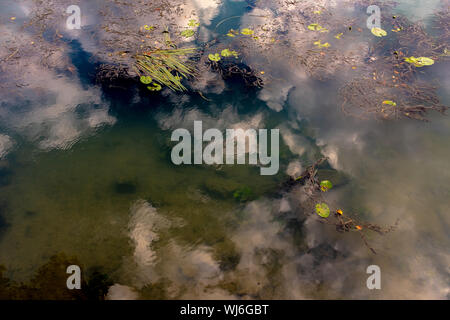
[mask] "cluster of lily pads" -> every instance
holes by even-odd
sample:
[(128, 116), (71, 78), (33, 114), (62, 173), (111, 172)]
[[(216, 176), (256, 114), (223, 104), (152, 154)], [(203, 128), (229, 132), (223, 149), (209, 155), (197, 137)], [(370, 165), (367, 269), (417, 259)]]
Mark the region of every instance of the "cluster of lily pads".
[[(324, 27), (323, 27), (317, 23), (313, 23), (309, 25), (308, 26), (307, 28), (312, 31), (318, 31), (321, 33), (326, 33), (330, 31)], [(328, 42), (322, 43), (321, 44), (321, 40), (318, 40), (313, 43), (313, 44), (317, 46), (319, 48), (327, 48), (331, 46)], [(336, 37), (334, 38), (339, 39), (344, 34), (342, 33), (340, 33), (334, 36)]]
[[(195, 30), (193, 29), (186, 29), (181, 32), (180, 35), (186, 38), (189, 38), (195, 35)], [(194, 28), (199, 26), (200, 24), (199, 22), (193, 19), (192, 19), (188, 21), (188, 26)]]
[[(321, 217), (324, 218), (328, 218), (330, 214), (330, 210), (327, 204), (323, 202), (321, 203), (316, 204), (315, 209), (316, 213)], [(333, 184), (328, 180), (324, 180), (320, 182), (320, 189), (322, 192), (326, 192), (332, 188), (333, 186)]]
[(247, 35), (253, 35), (254, 33), (255, 32), (251, 29), (247, 28), (243, 28), (240, 32), (238, 30), (230, 29), (228, 33), (227, 32), (227, 36), (232, 37), (234, 37), (240, 34)]
[(140, 82), (146, 85), (148, 85), (147, 88), (148, 90), (153, 91), (159, 91), (162, 89), (161, 85), (155, 82), (153, 82), (153, 79), (149, 76), (141, 76), (140, 78)]
[(219, 53), (209, 54), (208, 56), (209, 60), (216, 62), (220, 61), (221, 60), (221, 56), (224, 57), (229, 57), (233, 56), (236, 58), (238, 58), (238, 53), (234, 50), (227, 49), (223, 49), (219, 55)]

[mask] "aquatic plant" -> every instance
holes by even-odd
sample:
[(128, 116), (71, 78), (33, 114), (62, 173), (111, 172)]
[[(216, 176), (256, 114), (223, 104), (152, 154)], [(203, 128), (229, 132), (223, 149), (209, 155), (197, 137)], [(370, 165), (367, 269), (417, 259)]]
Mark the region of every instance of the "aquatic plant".
[[(134, 68), (138, 75), (149, 77), (161, 86), (165, 86), (174, 91), (186, 91), (185, 87), (181, 82), (182, 78), (187, 78), (195, 76), (195, 70), (193, 64), (187, 60), (188, 55), (194, 54), (197, 50), (196, 48), (185, 48), (181, 49), (158, 49), (142, 53), (135, 56), (135, 61)], [(150, 90), (157, 91), (158, 85), (154, 84)]]
[[(394, 225), (386, 228), (372, 223), (364, 222), (359, 221), (354, 213), (352, 216), (346, 215), (342, 209), (338, 209), (332, 210), (329, 205), (325, 201), (323, 197), (323, 186), (332, 187), (331, 181), (324, 180), (319, 183), (317, 177), (317, 168), (327, 161), (327, 157), (323, 157), (305, 169), (297, 179), (291, 179), (286, 185), (289, 189), (301, 183), (303, 193), (306, 199), (301, 204), (306, 214), (313, 212), (320, 216), (318, 221), (325, 224), (334, 225), (338, 232), (349, 232), (351, 231), (358, 232), (364, 243), (373, 253), (376, 253), (375, 249), (370, 246), (366, 237), (365, 232), (370, 231), (375, 232), (381, 235), (394, 231), (398, 223), (398, 219)], [(330, 212), (336, 212), (331, 217)]]
[(317, 23), (313, 23), (309, 25), (308, 26), (307, 28), (312, 31), (328, 32), (328, 29), (327, 29), (323, 27)]
[(69, 290), (65, 285), (68, 275), (66, 272), (68, 265), (81, 265), (77, 258), (66, 256), (63, 252), (50, 257), (49, 261), (40, 267), (29, 281), (25, 283), (18, 283), (5, 277), (3, 273), (6, 269), (0, 265), (0, 300), (92, 300), (104, 300), (106, 296), (108, 289), (113, 283), (109, 277), (98, 268), (88, 269), (85, 275), (81, 280), (81, 290)]
[(154, 26), (144, 25), (144, 30), (151, 31), (155, 29), (155, 27)]
[(320, 182), (320, 187), (321, 191), (325, 192), (329, 190), (333, 187), (333, 183), (332, 185), (331, 181), (327, 180), (324, 180)]
[(245, 28), (241, 30), (241, 34), (246, 35), (253, 35), (254, 33), (254, 31), (248, 28)]
[(330, 214), (330, 210), (327, 204), (325, 203), (319, 203), (315, 205), (315, 210), (318, 215), (323, 218), (328, 218)]
[(141, 83), (145, 84), (149, 84), (153, 81), (151, 77), (147, 76), (141, 76), (140, 79)]
[(404, 59), (405, 61), (412, 64), (417, 67), (429, 66), (434, 64), (434, 60), (430, 58), (426, 57), (419, 57), (417, 58), (413, 56), (405, 58)]
[(193, 27), (197, 27), (201, 24), (199, 22), (194, 19), (190, 19), (188, 23), (188, 26)]
[(243, 187), (238, 188), (233, 194), (234, 199), (240, 202), (244, 202), (249, 200), (253, 198), (253, 194), (252, 190), (248, 187), (247, 186), (243, 186)]
[(194, 36), (195, 32), (195, 31), (191, 29), (188, 29), (183, 31), (179, 34), (182, 36), (186, 38), (188, 38)]
[(315, 40), (314, 45), (315, 45), (319, 48), (326, 48), (330, 47), (330, 44), (327, 42), (322, 44), (320, 40), (316, 41)]
[(209, 54), (208, 57), (209, 60), (215, 62), (217, 62), (221, 60), (220, 54), (218, 53), (214, 53), (216, 54)]
[(239, 33), (239, 32), (233, 29), (230, 29), (228, 33), (226, 35), (230, 37), (234, 37), (240, 34)]
[(236, 58), (238, 58), (238, 53), (234, 50), (224, 49), (221, 51), (221, 55), (224, 57), (228, 57), (233, 56)]

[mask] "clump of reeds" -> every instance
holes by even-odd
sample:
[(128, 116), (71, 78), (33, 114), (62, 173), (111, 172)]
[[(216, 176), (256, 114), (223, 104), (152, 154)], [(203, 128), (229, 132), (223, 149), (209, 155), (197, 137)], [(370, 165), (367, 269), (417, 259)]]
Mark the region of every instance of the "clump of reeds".
[(186, 89), (181, 82), (183, 78), (195, 77), (195, 69), (191, 61), (188, 60), (188, 56), (193, 54), (198, 50), (195, 48), (184, 48), (182, 49), (158, 49), (140, 54), (135, 56), (136, 61), (134, 67), (137, 73), (141, 76), (148, 76), (154, 81), (175, 91), (186, 91)]

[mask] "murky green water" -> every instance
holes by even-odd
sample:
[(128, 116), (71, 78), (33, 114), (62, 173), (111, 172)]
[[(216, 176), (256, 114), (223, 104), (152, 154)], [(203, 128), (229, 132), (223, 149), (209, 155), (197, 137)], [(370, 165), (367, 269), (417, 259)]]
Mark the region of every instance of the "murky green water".
[[(56, 253), (78, 258), (84, 269), (99, 267), (116, 285), (115, 298), (417, 298), (449, 298), (449, 281), (450, 139), (450, 117), (429, 112), (429, 123), (407, 119), (388, 121), (357, 119), (344, 114), (338, 105), (338, 88), (362, 67), (319, 81), (292, 67), (281, 58), (259, 69), (274, 76), (262, 89), (244, 87), (242, 82), (212, 76), (201, 89), (208, 101), (193, 90), (185, 95), (167, 91), (153, 94), (133, 83), (129, 88), (104, 89), (93, 82), (95, 66), (93, 37), (81, 34), (63, 50), (75, 68), (74, 72), (43, 71), (37, 67), (25, 79), (28, 85), (1, 98), (0, 127), (4, 152), (0, 165), (0, 264), (7, 268), (3, 275), (15, 281), (27, 281)], [(196, 165), (175, 166), (170, 159), (170, 133), (177, 128), (192, 128), (194, 120), (202, 120), (205, 128), (280, 128), (280, 172), (274, 176), (260, 176), (258, 167), (249, 165), (216, 166)], [(386, 235), (367, 234), (368, 239), (378, 254), (372, 254), (356, 233), (342, 234), (301, 212), (299, 201), (303, 194), (297, 189), (281, 192), (280, 185), (292, 175), (298, 174), (322, 155), (330, 157), (328, 172), (335, 186), (327, 195), (327, 202), (376, 224), (391, 225), (398, 219), (398, 230)], [(243, 27), (265, 8), (276, 12), (277, 2), (257, 3), (192, 1), (203, 29), (199, 34), (207, 39), (233, 28)], [(429, 66), (425, 79), (438, 79), (441, 84), (439, 98), (448, 105), (449, 61)], [(11, 28), (11, 15), (26, 20), (29, 2), (25, 1), (22, 5), (2, 4), (2, 22)], [(365, 282), (367, 265), (380, 265), (383, 274), (382, 290), (367, 290)], [(414, 1), (402, 1), (396, 12), (413, 17), (420, 11)], [(343, 13), (337, 4), (324, 2), (323, 7)], [(95, 28), (95, 13), (89, 13), (88, 30)], [(438, 10), (440, 4), (437, 0), (427, 12), (425, 18)], [(248, 57), (248, 64), (259, 64), (258, 57)], [(356, 41), (367, 42), (367, 34)]]

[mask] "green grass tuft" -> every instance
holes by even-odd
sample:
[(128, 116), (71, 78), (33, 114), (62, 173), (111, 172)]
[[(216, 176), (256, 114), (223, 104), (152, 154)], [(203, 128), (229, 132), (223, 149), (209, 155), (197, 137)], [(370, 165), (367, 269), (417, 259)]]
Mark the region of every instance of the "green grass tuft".
[(135, 65), (135, 69), (140, 76), (149, 76), (156, 82), (169, 88), (175, 91), (186, 91), (186, 88), (182, 85), (181, 80), (184, 78), (195, 77), (195, 69), (191, 62), (187, 59), (189, 55), (195, 54), (197, 50), (196, 48), (185, 48), (183, 49), (160, 49), (147, 52), (135, 56), (136, 60)]

